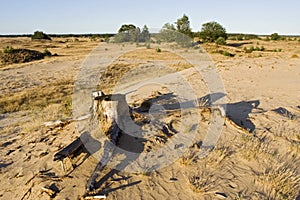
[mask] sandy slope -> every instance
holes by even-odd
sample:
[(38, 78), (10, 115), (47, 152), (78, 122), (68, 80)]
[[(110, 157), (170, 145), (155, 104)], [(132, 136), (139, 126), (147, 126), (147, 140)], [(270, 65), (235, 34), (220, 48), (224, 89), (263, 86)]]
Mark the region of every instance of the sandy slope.
[[(212, 55), (225, 86), (227, 101), (227, 115), (220, 138), (215, 148), (207, 157), (201, 159), (192, 156), (201, 150), (195, 145), (175, 162), (164, 168), (149, 172), (131, 173), (114, 171), (107, 168), (101, 174), (96, 194), (106, 194), (108, 199), (221, 199), (225, 198), (232, 199), (293, 199), (300, 193), (300, 148), (300, 131), (299, 127), (300, 117), (300, 58), (290, 58), (294, 54), (298, 54), (299, 43), (293, 42), (267, 42), (263, 44), (267, 49), (282, 48), (284, 52), (263, 52), (261, 58), (256, 52), (250, 55), (241, 53), (232, 58), (217, 54)], [(58, 192), (53, 199), (77, 199), (85, 196), (85, 184), (97, 162), (92, 156), (86, 157), (84, 152), (73, 158), (64, 160), (67, 172), (63, 172), (60, 163), (53, 161), (53, 155), (79, 136), (74, 123), (68, 123), (60, 127), (46, 127), (41, 124), (46, 121), (71, 117), (61, 112), (65, 105), (61, 101), (51, 102), (40, 110), (34, 108), (0, 115), (1, 138), (0, 143), (0, 178), (1, 182), (0, 199), (51, 199), (44, 188), (50, 187)], [(74, 43), (75, 48), (56, 48), (57, 52), (67, 52), (66, 56), (25, 64), (1, 67), (1, 93), (3, 99), (10, 95), (17, 97), (35, 88), (34, 92), (41, 92), (52, 86), (55, 94), (63, 92), (57, 89), (67, 85), (65, 91), (73, 84), (73, 80), (87, 50), (93, 47), (87, 42), (79, 44)], [(150, 85), (141, 88), (128, 96), (128, 101), (132, 103), (144, 98), (150, 98), (159, 91), (163, 94), (171, 91), (156, 84), (167, 81), (176, 86), (176, 73), (166, 71), (164, 76), (155, 80), (156, 86)], [(205, 84), (195, 73), (195, 68), (185, 69), (186, 64), (177, 64), (182, 71), (180, 76), (185, 78), (194, 88), (198, 88), (196, 94), (198, 99), (208, 94)], [(211, 113), (207, 110), (199, 109), (201, 129), (197, 131), (198, 136), (194, 142), (200, 144), (209, 126)], [(121, 61), (124, 67), (130, 66), (130, 61), (141, 55), (130, 54)], [(134, 85), (124, 83), (123, 88), (117, 88), (125, 93), (133, 90)], [(279, 114), (273, 110), (280, 108), (289, 110), (289, 114)], [(139, 61), (153, 67), (154, 61), (147, 62)], [(241, 49), (230, 47), (229, 51), (240, 51)], [(80, 46), (85, 49), (84, 53), (79, 53)], [(140, 76), (143, 81), (149, 76), (144, 73), (144, 77)], [(117, 50), (111, 47), (108, 51), (112, 51)], [(46, 92), (42, 99), (49, 95)], [(114, 74), (116, 79), (120, 75)], [(53, 98), (62, 98), (54, 95)], [(156, 74), (157, 70), (150, 74)]]

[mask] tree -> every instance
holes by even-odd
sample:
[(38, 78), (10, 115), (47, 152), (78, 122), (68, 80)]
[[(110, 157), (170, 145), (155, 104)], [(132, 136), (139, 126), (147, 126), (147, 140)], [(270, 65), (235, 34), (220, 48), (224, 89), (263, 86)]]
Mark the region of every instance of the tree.
[(118, 31), (119, 33), (123, 32), (127, 32), (128, 33), (136, 29), (136, 26), (132, 24), (123, 24), (119, 30)]
[(192, 31), (191, 31), (189, 18), (184, 14), (182, 18), (177, 19), (177, 22), (175, 23), (177, 28), (177, 31), (186, 35), (191, 36), (192, 36)]
[(125, 24), (121, 26), (122, 27), (118, 30), (118, 34), (116, 36), (115, 34), (114, 41), (117, 42), (145, 42), (150, 40), (150, 34), (147, 26), (145, 24), (141, 32), (140, 28), (132, 24)]
[(223, 26), (218, 23), (213, 21), (214, 22), (209, 22), (202, 25), (202, 28), (200, 34), (200, 38), (201, 38), (206, 42), (212, 42), (216, 41), (219, 37), (223, 37), (226, 40), (228, 36), (227, 35), (226, 30)]
[(150, 35), (148, 27), (145, 25), (144, 26), (141, 33), (139, 37), (139, 42), (146, 42), (150, 40)]
[(274, 33), (270, 35), (272, 41), (273, 40), (277, 40), (281, 39), (281, 38), (278, 33)]
[(164, 24), (162, 28), (165, 29), (175, 31), (176, 30), (174, 24), (167, 23), (165, 24)]

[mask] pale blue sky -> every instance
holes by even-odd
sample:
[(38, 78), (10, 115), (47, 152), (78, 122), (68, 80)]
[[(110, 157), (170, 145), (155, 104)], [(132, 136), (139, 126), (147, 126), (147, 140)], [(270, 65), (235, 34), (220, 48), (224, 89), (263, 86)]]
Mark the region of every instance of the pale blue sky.
[(205, 0), (143, 0), (40, 0), (2, 0), (0, 4), (0, 34), (15, 34), (32, 33), (36, 30), (41, 30), (47, 33), (115, 33), (123, 23), (132, 23), (141, 27), (145, 24), (149, 27), (154, 28), (161, 28), (165, 22), (174, 22), (185, 13), (190, 19), (193, 31), (199, 31), (203, 23), (210, 21), (217, 21), (225, 27), (228, 33), (244, 33), (269, 34), (276, 32), (283, 34), (300, 35), (300, 0), (264, 0), (248, 0), (246, 1), (238, 0), (215, 1)]

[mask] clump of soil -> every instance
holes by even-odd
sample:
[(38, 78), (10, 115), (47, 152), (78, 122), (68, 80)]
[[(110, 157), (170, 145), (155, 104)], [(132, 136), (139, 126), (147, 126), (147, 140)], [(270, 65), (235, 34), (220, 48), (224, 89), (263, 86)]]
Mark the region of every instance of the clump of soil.
[(1, 54), (0, 57), (0, 59), (1, 63), (7, 65), (7, 64), (22, 63), (43, 59), (45, 56), (45, 54), (35, 50), (23, 49), (14, 49), (10, 51), (11, 52)]

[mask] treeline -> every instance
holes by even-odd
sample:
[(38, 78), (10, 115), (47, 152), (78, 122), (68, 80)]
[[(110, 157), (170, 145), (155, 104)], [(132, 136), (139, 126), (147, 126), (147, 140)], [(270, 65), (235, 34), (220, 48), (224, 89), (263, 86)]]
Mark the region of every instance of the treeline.
[[(84, 37), (88, 38), (95, 37), (102, 38), (111, 37), (115, 35), (116, 34), (109, 33), (101, 34), (95, 33), (97, 34), (89, 33), (87, 34), (47, 34), (48, 36), (56, 38), (66, 38), (71, 37), (80, 38)], [(35, 34), (2, 34), (0, 37), (8, 37), (12, 38), (17, 37), (24, 37), (33, 38), (31, 37)]]

